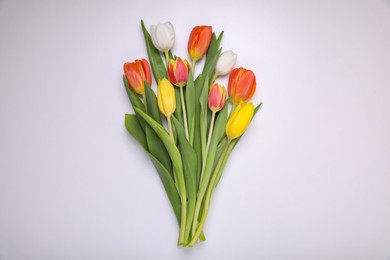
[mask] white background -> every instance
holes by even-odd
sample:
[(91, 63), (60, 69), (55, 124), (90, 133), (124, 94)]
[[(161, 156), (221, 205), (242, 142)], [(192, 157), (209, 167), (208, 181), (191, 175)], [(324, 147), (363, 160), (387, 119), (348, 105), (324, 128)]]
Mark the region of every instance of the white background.
[[(169, 3), (154, 1), (4, 1), (0, 2), (0, 259), (299, 259), (390, 259), (390, 1), (226, 1), (222, 4), (209, 1), (177, 1)], [(258, 90), (253, 99), (255, 103), (265, 103), (232, 155), (213, 200), (205, 231), (207, 242), (190, 249), (177, 248), (178, 227), (161, 183), (148, 157), (124, 128), (124, 114), (132, 111), (122, 84), (122, 63), (147, 56), (140, 27), (141, 18), (149, 25), (170, 20), (176, 28), (175, 54), (187, 58), (186, 45), (190, 30), (197, 24), (210, 24), (216, 32), (226, 31), (221, 45), (238, 53), (238, 65), (252, 69), (257, 74)]]

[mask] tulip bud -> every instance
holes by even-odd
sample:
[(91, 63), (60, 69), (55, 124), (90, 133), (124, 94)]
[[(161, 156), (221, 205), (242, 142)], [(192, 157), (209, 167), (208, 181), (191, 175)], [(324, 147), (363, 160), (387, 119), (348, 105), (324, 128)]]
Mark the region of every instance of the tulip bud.
[(162, 79), (158, 81), (158, 106), (161, 113), (168, 117), (173, 114), (176, 108), (176, 104), (175, 93), (174, 88), (170, 81), (165, 78)]
[(226, 91), (225, 87), (224, 87), (218, 83), (214, 83), (212, 87), (211, 88), (208, 99), (208, 105), (211, 111), (216, 112), (220, 111), (223, 108), (225, 104), (226, 98)]
[(164, 52), (169, 51), (173, 46), (175, 39), (175, 32), (173, 26), (170, 22), (165, 22), (167, 23), (158, 23), (157, 26), (153, 24), (150, 28), (150, 31), (151, 37), (153, 44), (159, 51)]
[(150, 67), (148, 62), (145, 58), (141, 60), (136, 60), (133, 62), (126, 62), (124, 65), (124, 72), (128, 82), (130, 86), (137, 94), (142, 95), (144, 92), (144, 81), (146, 80), (149, 85), (153, 84), (152, 83), (152, 79)]
[(210, 26), (195, 26), (191, 32), (188, 43), (188, 51), (190, 56), (192, 60), (196, 61), (202, 58), (205, 54), (209, 46), (211, 40), (212, 34), (212, 27)]
[(254, 73), (250, 70), (243, 68), (235, 68), (231, 73), (229, 78), (228, 89), (228, 93), (232, 98), (233, 103), (237, 104), (240, 100), (244, 102), (248, 101), (253, 95), (256, 89), (256, 79)]
[(187, 60), (183, 60), (180, 58), (175, 59), (177, 60), (169, 60), (168, 65), (168, 72), (169, 78), (172, 84), (176, 85), (174, 86), (182, 87), (186, 85), (189, 71), (190, 71), (190, 66)]
[(229, 119), (226, 126), (226, 134), (229, 139), (234, 139), (240, 137), (245, 131), (251, 121), (252, 118), (254, 113), (254, 107), (253, 103), (249, 103), (245, 104), (241, 101), (234, 111), (230, 118)]
[(235, 65), (237, 58), (237, 54), (231, 51), (226, 51), (222, 53), (219, 58), (216, 65), (216, 75), (218, 76), (222, 76), (227, 74), (232, 70)]

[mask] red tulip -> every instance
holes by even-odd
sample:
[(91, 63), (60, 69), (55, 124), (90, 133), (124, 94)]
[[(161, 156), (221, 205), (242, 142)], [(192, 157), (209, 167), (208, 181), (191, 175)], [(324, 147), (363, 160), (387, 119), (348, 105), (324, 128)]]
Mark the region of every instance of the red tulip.
[(233, 103), (237, 104), (241, 100), (244, 102), (248, 101), (253, 95), (256, 89), (256, 78), (253, 71), (242, 68), (235, 68), (231, 73), (229, 78), (228, 89), (228, 94), (232, 99)]
[(188, 76), (190, 70), (190, 66), (187, 60), (183, 60), (180, 58), (175, 59), (177, 60), (169, 60), (168, 67), (168, 73), (170, 82), (174, 85), (180, 87), (182, 87), (186, 85)]
[(218, 83), (214, 83), (214, 84), (211, 88), (208, 99), (208, 105), (211, 111), (212, 110), (213, 112), (217, 112), (219, 111), (224, 107), (226, 99), (226, 91), (225, 87), (224, 87)]
[(145, 58), (141, 60), (136, 60), (133, 62), (126, 62), (124, 65), (124, 72), (128, 82), (130, 86), (137, 94), (142, 95), (144, 92), (144, 81), (146, 80), (149, 85), (153, 84), (152, 83), (152, 79), (150, 67), (148, 62)]
[(212, 35), (212, 27), (210, 26), (195, 26), (191, 32), (188, 43), (188, 51), (190, 56), (193, 61), (196, 61), (202, 58), (205, 54), (210, 44), (211, 39)]

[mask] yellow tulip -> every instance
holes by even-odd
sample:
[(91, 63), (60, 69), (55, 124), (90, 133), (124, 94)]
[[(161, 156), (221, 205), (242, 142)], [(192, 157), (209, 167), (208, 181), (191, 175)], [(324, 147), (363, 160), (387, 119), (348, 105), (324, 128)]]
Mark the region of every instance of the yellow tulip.
[(162, 79), (158, 81), (158, 104), (160, 112), (166, 116), (169, 117), (173, 114), (176, 108), (176, 106), (175, 91), (173, 86), (169, 80), (165, 78)]
[(253, 103), (249, 103), (245, 104), (241, 101), (234, 111), (227, 123), (226, 128), (226, 133), (229, 139), (234, 139), (240, 137), (245, 131), (251, 121), (252, 118), (254, 113), (254, 107)]

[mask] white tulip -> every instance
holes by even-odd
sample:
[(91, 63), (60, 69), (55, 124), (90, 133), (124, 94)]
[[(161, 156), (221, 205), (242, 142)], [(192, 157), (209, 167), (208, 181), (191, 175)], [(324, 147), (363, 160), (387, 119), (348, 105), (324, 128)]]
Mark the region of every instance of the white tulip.
[(150, 28), (150, 32), (152, 41), (154, 45), (158, 50), (162, 52), (166, 52), (172, 49), (175, 39), (175, 32), (173, 26), (170, 22), (165, 22), (167, 23), (159, 23), (156, 25), (152, 25)]
[(230, 50), (222, 53), (219, 58), (216, 65), (216, 75), (218, 76), (222, 76), (228, 74), (234, 67), (236, 63), (237, 58), (237, 54), (234, 53)]

